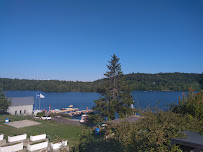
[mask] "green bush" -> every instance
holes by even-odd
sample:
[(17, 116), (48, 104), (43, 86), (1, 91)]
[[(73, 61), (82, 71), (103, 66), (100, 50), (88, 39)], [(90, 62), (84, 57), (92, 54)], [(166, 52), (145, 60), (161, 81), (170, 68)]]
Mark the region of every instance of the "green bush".
[(187, 130), (201, 132), (203, 131), (203, 123), (194, 118), (190, 118), (186, 116), (180, 114), (176, 114), (170, 111), (167, 112), (161, 111), (153, 113), (152, 111), (142, 112), (142, 119), (140, 119), (137, 123), (133, 123), (125, 122), (113, 127), (115, 130), (115, 136), (114, 138), (118, 139), (120, 143), (124, 146), (125, 151), (175, 151), (180, 150), (178, 146), (175, 146), (171, 147), (170, 139), (173, 138), (179, 137), (183, 137), (185, 135), (181, 134), (182, 129), (183, 130)]
[(203, 132), (203, 122), (193, 117), (187, 115), (177, 114), (170, 111), (164, 112), (166, 111), (157, 111), (153, 112), (149, 109), (148, 111), (140, 112), (141, 116), (140, 120), (136, 122), (132, 123), (128, 122), (123, 122), (116, 125), (112, 124), (108, 126), (104, 133), (96, 136), (92, 131), (87, 132), (82, 135), (80, 141), (77, 146), (74, 147), (73, 151), (90, 151), (88, 152), (95, 151), (119, 151), (126, 152), (147, 151), (164, 151), (162, 152), (171, 151), (181, 151), (181, 149), (176, 145), (171, 146), (170, 138), (183, 137), (185, 136), (180, 131), (187, 130), (199, 132)]
[(104, 133), (103, 135), (102, 133), (99, 135), (95, 135), (94, 130), (89, 130), (91, 129), (84, 131), (82, 135), (80, 137), (80, 142), (76, 145), (69, 151), (74, 152), (107, 152), (114, 152), (124, 151), (122, 150), (122, 146), (119, 142), (119, 141), (113, 138), (111, 138), (105, 139)]
[(44, 110), (43, 112), (39, 112), (37, 113), (37, 117), (41, 117), (45, 115), (45, 114)]
[(185, 115), (186, 114), (201, 120), (203, 120), (203, 90), (197, 93), (194, 93), (194, 91), (191, 87), (188, 92), (186, 96), (184, 93), (182, 98), (179, 98), (179, 105), (173, 105), (171, 106), (171, 110), (176, 113), (180, 113)]

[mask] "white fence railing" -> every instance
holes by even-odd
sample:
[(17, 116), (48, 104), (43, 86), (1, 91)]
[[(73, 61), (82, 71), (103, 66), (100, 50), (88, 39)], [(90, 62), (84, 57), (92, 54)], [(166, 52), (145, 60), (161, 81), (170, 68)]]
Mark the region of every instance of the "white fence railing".
[(52, 143), (50, 144), (52, 149), (54, 150), (59, 149), (64, 146), (67, 146), (67, 140), (64, 141), (55, 143)]
[(23, 135), (12, 136), (8, 136), (8, 142), (15, 142), (25, 140), (27, 138), (27, 134), (21, 134)]
[(0, 141), (4, 139), (4, 134), (0, 134)]
[(33, 144), (28, 144), (27, 149), (29, 151), (34, 151), (46, 148), (48, 147), (48, 141), (44, 141), (44, 142)]
[[(18, 143), (20, 142), (17, 141), (22, 141), (26, 139), (27, 138), (27, 134), (25, 134), (14, 136), (8, 136), (8, 140), (9, 144), (8, 142), (6, 145), (6, 141), (2, 139), (4, 139), (4, 134), (0, 134), (0, 139), (1, 143), (3, 140), (5, 143), (0, 145), (4, 145), (5, 146), (0, 146), (0, 152), (12, 152), (19, 151), (23, 149), (23, 142)], [(30, 139), (31, 143), (28, 143), (27, 150), (30, 151), (36, 151), (41, 149), (45, 149), (48, 148), (48, 140), (46, 140), (46, 134), (42, 134), (40, 135), (30, 136)], [(67, 145), (67, 140), (64, 140), (60, 142), (51, 143), (50, 146), (51, 146), (50, 148), (54, 150), (61, 149), (59, 148), (66, 147)], [(17, 142), (13, 144), (12, 143), (12, 142)], [(39, 141), (42, 140), (41, 142), (36, 142)]]
[(23, 150), (23, 143), (22, 142), (17, 144), (5, 146), (0, 147), (0, 152), (14, 152), (18, 151)]
[(42, 140), (46, 138), (46, 134), (42, 134), (40, 135), (30, 136), (30, 140), (33, 141)]

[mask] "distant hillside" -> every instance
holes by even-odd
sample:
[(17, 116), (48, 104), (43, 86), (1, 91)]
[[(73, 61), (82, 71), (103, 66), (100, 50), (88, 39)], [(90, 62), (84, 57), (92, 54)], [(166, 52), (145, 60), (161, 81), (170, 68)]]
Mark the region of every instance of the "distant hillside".
[[(200, 85), (199, 83), (202, 76), (202, 74), (188, 73), (162, 73), (154, 74), (136, 73), (133, 73), (129, 74), (123, 75), (126, 82), (129, 86), (131, 90), (145, 90), (150, 91), (148, 90), (157, 91), (184, 91), (188, 90), (189, 86), (196, 90), (200, 90)], [(70, 81), (48, 80), (36, 80), (18, 79), (0, 78), (0, 88), (3, 88), (3, 90), (37, 90), (51, 92), (97, 92), (101, 89), (103, 88), (103, 84), (105, 80), (106, 79), (102, 79), (92, 82), (82, 82), (78, 81), (76, 82)]]
[(134, 90), (143, 90), (162, 91), (166, 91), (170, 90), (179, 91), (183, 91), (188, 90), (189, 87), (191, 87), (196, 90), (200, 90), (200, 86), (199, 82), (201, 78), (201, 74), (187, 73), (163, 73), (153, 74), (135, 73), (137, 74), (131, 73), (133, 74), (129, 74), (125, 75), (125, 79), (130, 87)]

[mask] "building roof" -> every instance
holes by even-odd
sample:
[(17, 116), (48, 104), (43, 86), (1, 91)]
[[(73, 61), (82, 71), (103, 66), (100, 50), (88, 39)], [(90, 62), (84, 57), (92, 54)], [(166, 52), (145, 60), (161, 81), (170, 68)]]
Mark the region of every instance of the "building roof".
[(190, 147), (194, 147), (198, 149), (199, 149), (200, 152), (203, 148), (203, 135), (199, 135), (201, 134), (197, 132), (186, 131), (182, 131), (186, 134), (186, 138), (174, 138), (171, 140), (172, 142), (180, 145), (184, 145)]
[(8, 97), (8, 100), (11, 101), (11, 106), (15, 106), (28, 105), (33, 105), (34, 103), (34, 97)]

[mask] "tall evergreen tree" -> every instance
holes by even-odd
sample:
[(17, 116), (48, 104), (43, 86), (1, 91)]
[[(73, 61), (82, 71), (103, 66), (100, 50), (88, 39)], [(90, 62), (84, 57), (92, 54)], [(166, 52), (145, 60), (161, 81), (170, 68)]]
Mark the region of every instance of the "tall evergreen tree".
[(203, 74), (202, 72), (199, 82), (200, 86), (203, 91)]
[(130, 106), (133, 102), (132, 97), (130, 94), (130, 91), (128, 87), (124, 82), (123, 76), (121, 68), (121, 64), (119, 62), (120, 59), (114, 54), (109, 62), (108, 66), (107, 64), (108, 71), (104, 74), (107, 78), (104, 83), (104, 88), (105, 89), (100, 92), (102, 95), (99, 99), (94, 101), (95, 103), (95, 107), (93, 107), (93, 109), (96, 113), (98, 115), (102, 117), (108, 117), (109, 120), (115, 119), (115, 113), (117, 113), (120, 117), (124, 117), (127, 115), (132, 113)]

